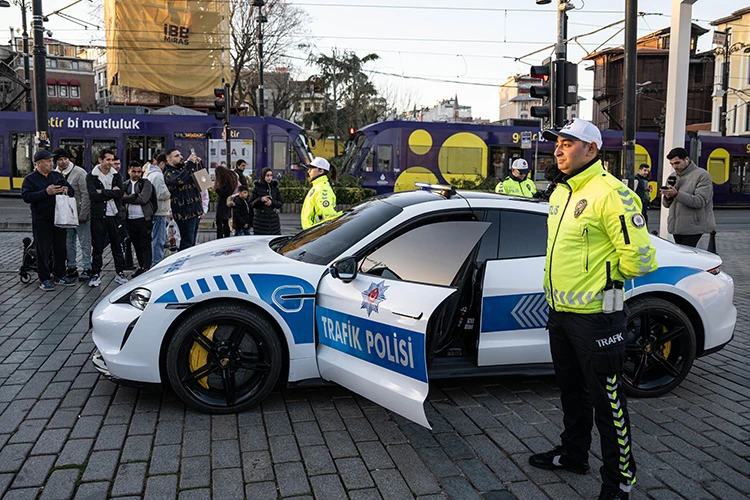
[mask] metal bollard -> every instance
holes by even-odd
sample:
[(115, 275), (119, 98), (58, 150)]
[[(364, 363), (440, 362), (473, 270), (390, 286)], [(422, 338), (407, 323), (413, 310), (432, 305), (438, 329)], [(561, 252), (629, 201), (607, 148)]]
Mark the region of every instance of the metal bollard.
[(710, 235), (709, 242), (707, 248), (708, 251), (717, 254), (716, 247), (716, 242), (715, 240), (716, 232), (715, 230), (710, 233)]

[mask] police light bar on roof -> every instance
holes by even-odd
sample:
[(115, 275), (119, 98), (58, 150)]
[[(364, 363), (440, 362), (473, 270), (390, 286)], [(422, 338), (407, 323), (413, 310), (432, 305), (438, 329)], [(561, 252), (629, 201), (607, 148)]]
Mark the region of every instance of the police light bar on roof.
[(429, 191), (440, 195), (446, 198), (449, 198), (456, 194), (456, 188), (450, 185), (434, 184), (419, 182), (415, 182), (415, 186), (422, 190)]

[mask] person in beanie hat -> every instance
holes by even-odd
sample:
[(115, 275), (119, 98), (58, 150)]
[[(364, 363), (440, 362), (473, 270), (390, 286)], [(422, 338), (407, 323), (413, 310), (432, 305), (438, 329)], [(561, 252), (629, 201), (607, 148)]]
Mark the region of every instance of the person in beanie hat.
[[(68, 228), (66, 233), (67, 261), (67, 276), (72, 279), (77, 278), (81, 281), (88, 281), (90, 277), (92, 264), (91, 259), (90, 201), (86, 185), (86, 171), (81, 167), (74, 164), (70, 159), (70, 154), (63, 148), (57, 148), (53, 152), (57, 172), (61, 173), (68, 182), (74, 189), (78, 213), (78, 226), (74, 228)], [(77, 268), (77, 243), (80, 243), (82, 271), (80, 277)]]

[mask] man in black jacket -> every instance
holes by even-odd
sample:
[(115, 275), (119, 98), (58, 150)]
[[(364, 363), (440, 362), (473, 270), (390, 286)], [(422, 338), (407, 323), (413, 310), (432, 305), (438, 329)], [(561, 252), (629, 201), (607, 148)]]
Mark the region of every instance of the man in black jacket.
[(93, 169), (86, 177), (86, 183), (91, 205), (92, 265), (92, 276), (88, 287), (98, 287), (101, 283), (102, 256), (105, 244), (106, 235), (109, 235), (110, 247), (115, 265), (116, 272), (115, 281), (119, 284), (127, 283), (128, 279), (124, 275), (125, 263), (118, 229), (121, 224), (119, 203), (124, 194), (122, 180), (119, 174), (115, 173), (113, 166), (115, 155), (111, 150), (102, 150), (99, 154), (100, 164)]
[(147, 179), (142, 178), (143, 168), (138, 160), (129, 162), (128, 171), (129, 179), (125, 181), (125, 194), (122, 199), (125, 209), (124, 217), (126, 226), (136, 252), (139, 267), (131, 277), (135, 277), (145, 272), (150, 268), (152, 259), (151, 239), (152, 227), (152, 220), (154, 209), (152, 205), (153, 186)]
[(648, 164), (644, 163), (639, 166), (639, 169), (633, 180), (633, 190), (642, 202), (642, 214), (647, 223), (648, 221), (648, 205), (650, 201), (650, 195), (648, 179), (651, 167)]
[[(35, 170), (25, 177), (22, 184), (21, 195), (23, 200), (31, 205), (32, 223), (37, 260), (37, 269), (40, 282), (40, 289), (47, 291), (53, 291), (55, 285), (71, 286), (76, 283), (67, 277), (65, 265), (67, 257), (66, 246), (67, 229), (54, 226), (56, 195), (63, 194), (73, 197), (75, 193), (72, 187), (59, 172), (53, 171), (53, 155), (49, 151), (39, 150), (34, 154)], [(54, 283), (51, 279), (49, 264), (50, 253), (53, 255)]]

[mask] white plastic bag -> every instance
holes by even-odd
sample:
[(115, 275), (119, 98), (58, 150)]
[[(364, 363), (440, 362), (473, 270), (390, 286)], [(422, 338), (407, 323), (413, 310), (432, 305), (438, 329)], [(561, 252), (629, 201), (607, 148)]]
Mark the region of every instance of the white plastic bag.
[(171, 217), (167, 227), (167, 245), (169, 246), (170, 250), (179, 248), (181, 241), (181, 237), (178, 225)]
[(62, 228), (74, 228), (78, 227), (78, 214), (76, 202), (76, 199), (65, 194), (57, 194), (55, 201), (55, 226)]

